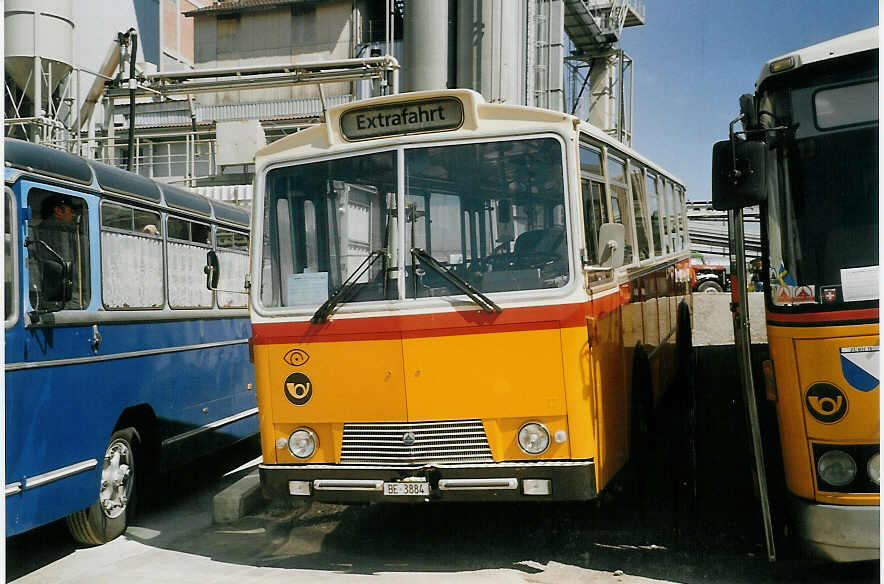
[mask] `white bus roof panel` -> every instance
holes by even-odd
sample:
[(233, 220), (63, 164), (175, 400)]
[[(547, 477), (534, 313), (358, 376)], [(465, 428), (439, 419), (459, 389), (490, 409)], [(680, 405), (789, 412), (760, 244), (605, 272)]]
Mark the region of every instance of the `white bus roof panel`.
[(764, 64), (756, 84), (756, 88), (760, 87), (764, 81), (775, 74), (770, 72), (770, 65), (775, 62), (792, 56), (795, 60), (794, 66), (782, 72), (792, 71), (809, 64), (878, 48), (879, 44), (878, 28), (877, 26), (838, 37), (785, 54), (771, 59)]

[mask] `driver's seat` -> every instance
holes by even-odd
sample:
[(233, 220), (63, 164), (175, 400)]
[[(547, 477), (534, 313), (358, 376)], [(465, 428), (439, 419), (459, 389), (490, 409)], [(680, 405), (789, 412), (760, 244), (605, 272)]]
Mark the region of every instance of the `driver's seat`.
[(564, 255), (565, 242), (564, 231), (560, 226), (550, 228), (528, 231), (519, 235), (514, 244), (512, 255), (516, 263), (521, 265), (562, 259)]

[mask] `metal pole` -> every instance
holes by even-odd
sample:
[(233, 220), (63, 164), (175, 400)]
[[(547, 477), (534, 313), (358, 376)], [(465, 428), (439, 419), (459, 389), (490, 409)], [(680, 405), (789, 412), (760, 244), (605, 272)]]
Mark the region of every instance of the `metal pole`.
[(76, 98), (74, 102), (74, 106), (77, 111), (76, 136), (76, 151), (77, 155), (82, 156), (81, 139), (81, 127), (82, 129), (81, 111), (80, 102), (79, 104), (81, 85), (80, 87), (81, 79), (81, 73), (78, 68), (76, 71)]
[[(34, 60), (34, 101), (33, 114), (35, 118), (41, 118), (43, 114), (42, 107), (42, 85), (43, 81), (41, 57), (35, 55)], [(41, 125), (38, 121), (33, 128), (32, 140), (36, 143), (41, 142)]]
[(619, 65), (618, 78), (618, 139), (623, 143), (624, 131), (624, 97), (623, 93), (624, 87), (623, 79), (624, 73), (624, 53), (621, 48), (618, 52)]
[(634, 69), (635, 65), (633, 60), (630, 57), (629, 64), (629, 72), (630, 76), (629, 87), (629, 110), (628, 133), (628, 140), (627, 145), (632, 146), (633, 128), (633, 115), (634, 79)]
[(762, 444), (760, 425), (757, 409), (751, 363), (750, 339), (750, 324), (748, 314), (748, 301), (743, 209), (728, 211), (728, 222), (731, 250), (731, 273), (736, 279), (731, 285), (733, 323), (735, 344), (737, 351), (743, 392), (758, 481), (758, 485), (769, 561), (774, 562), (776, 558), (775, 546)]
[(131, 172), (133, 169), (135, 142), (135, 105), (135, 92), (137, 85), (135, 75), (135, 65), (137, 58), (137, 34), (133, 28), (128, 31), (130, 57), (128, 82), (129, 90), (129, 126), (128, 149), (127, 170)]

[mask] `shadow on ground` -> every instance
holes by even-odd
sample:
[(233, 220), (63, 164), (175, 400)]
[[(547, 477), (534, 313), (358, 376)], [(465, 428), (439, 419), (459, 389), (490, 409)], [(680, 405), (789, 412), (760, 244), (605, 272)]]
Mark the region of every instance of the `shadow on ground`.
[[(576, 504), (386, 504), (367, 506), (314, 505), (308, 508), (267, 509), (229, 525), (210, 524), (211, 496), (237, 477), (221, 478), (217, 468), (203, 470), (164, 484), (148, 497), (149, 507), (126, 536), (147, 545), (207, 557), (220, 562), (256, 566), (306, 569), (357, 574), (388, 572), (449, 572), (504, 568), (534, 573), (550, 562), (609, 572), (621, 570), (627, 574), (686, 583), (827, 582), (878, 582), (879, 563), (843, 566), (812, 562), (785, 548), (780, 549), (781, 560), (774, 565), (767, 563), (759, 505), (754, 495), (751, 454), (744, 422), (744, 409), (734, 369), (735, 354), (732, 346), (699, 348), (694, 416), (690, 416), (689, 394), (675, 391), (656, 413), (652, 446), (641, 471), (629, 465), (596, 502)], [(167, 518), (175, 509), (197, 508), (183, 527)], [(26, 564), (14, 566), (20, 575), (48, 559), (36, 556)], [(54, 526), (43, 532), (52, 537), (62, 537)], [(765, 347), (754, 347), (757, 360), (763, 358)], [(219, 465), (234, 468), (229, 459)], [(695, 421), (693, 440), (688, 430)]]

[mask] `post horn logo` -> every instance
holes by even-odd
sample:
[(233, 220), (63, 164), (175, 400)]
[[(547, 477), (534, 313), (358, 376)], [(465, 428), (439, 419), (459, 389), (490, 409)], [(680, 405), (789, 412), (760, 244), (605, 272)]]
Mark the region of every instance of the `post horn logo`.
[(297, 367), (306, 364), (310, 357), (303, 349), (295, 348), (288, 351), (283, 358), (286, 363), (292, 366)]
[(846, 414), (848, 407), (848, 402), (846, 397), (841, 390), (833, 385), (826, 383), (816, 383), (809, 388), (805, 397), (805, 402), (808, 410), (813, 417), (821, 423), (830, 424), (840, 421)]
[(300, 406), (305, 404), (312, 398), (312, 382), (307, 376), (300, 372), (292, 372), (286, 379), (284, 383), (284, 392), (287, 399), (295, 405)]

